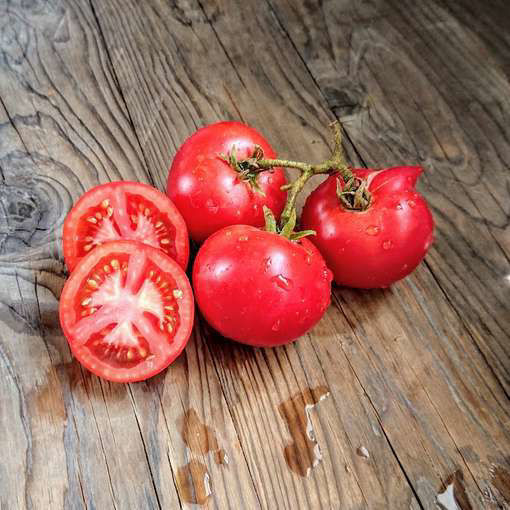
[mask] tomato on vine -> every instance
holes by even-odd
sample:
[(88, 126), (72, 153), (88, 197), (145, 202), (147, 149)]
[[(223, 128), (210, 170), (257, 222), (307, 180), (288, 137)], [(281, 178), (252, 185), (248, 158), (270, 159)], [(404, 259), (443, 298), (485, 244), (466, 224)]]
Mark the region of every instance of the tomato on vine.
[(180, 147), (174, 159), (169, 172), (166, 192), (184, 218), (192, 239), (201, 243), (210, 235), (223, 227), (235, 224), (244, 224), (259, 227), (264, 225), (263, 206), (269, 207), (278, 219), (285, 203), (287, 193), (280, 188), (286, 183), (283, 169), (276, 167), (264, 172), (253, 172), (239, 163), (243, 160), (251, 157), (260, 150), (274, 158), (274, 152), (268, 143), (255, 129), (239, 122), (218, 122), (199, 129)]
[(424, 258), (433, 240), (434, 222), (426, 201), (415, 189), (415, 184), (422, 171), (420, 167), (405, 166), (381, 170), (353, 169), (356, 178), (366, 180), (371, 202), (363, 209), (356, 210), (345, 205), (345, 182), (339, 174), (332, 175), (317, 188), (306, 200), (301, 219), (304, 228), (312, 229), (317, 233), (311, 239), (321, 252), (334, 275), (335, 282), (349, 287), (366, 288), (386, 287), (410, 274)]
[(318, 322), (329, 305), (332, 275), (319, 252), (308, 239), (297, 236), (288, 238), (273, 231), (267, 231), (243, 224), (224, 228), (207, 239), (198, 252), (193, 269), (193, 286), (198, 306), (208, 323), (225, 337), (249, 345), (261, 347), (271, 347), (291, 342), (304, 334)]

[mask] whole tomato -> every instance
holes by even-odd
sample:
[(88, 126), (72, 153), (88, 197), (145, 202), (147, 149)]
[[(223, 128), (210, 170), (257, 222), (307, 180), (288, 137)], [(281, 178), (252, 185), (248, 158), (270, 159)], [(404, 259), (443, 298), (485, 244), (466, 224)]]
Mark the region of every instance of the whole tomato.
[(266, 158), (274, 158), (275, 154), (268, 142), (253, 128), (238, 122), (219, 122), (200, 129), (184, 142), (177, 152), (170, 169), (167, 185), (167, 193), (185, 220), (192, 239), (200, 243), (214, 232), (226, 226), (237, 224), (245, 224), (259, 227), (264, 225), (263, 205), (269, 207), (278, 219), (283, 209), (287, 194), (279, 188), (286, 183), (283, 169), (277, 168), (256, 174), (244, 173), (235, 170), (222, 156), (233, 155), (238, 161), (252, 156), (256, 145), (260, 146)]
[(290, 342), (301, 336), (319, 321), (330, 303), (330, 291), (332, 275), (321, 255), (311, 242), (304, 238), (298, 241), (292, 241), (280, 235), (244, 225), (237, 225), (222, 229), (209, 237), (199, 250), (193, 269), (193, 284), (197, 303), (207, 322), (225, 337), (252, 346), (270, 347)]
[(422, 260), (433, 240), (434, 221), (426, 201), (414, 188), (422, 168), (405, 166), (381, 170), (353, 169), (354, 174), (360, 178), (366, 178), (372, 198), (370, 205), (365, 211), (347, 210), (337, 196), (337, 183), (344, 181), (335, 175), (331, 176), (312, 192), (306, 201), (301, 218), (302, 228), (316, 230), (316, 235), (310, 238), (322, 253), (338, 284), (358, 288), (375, 288), (386, 287), (410, 274)]

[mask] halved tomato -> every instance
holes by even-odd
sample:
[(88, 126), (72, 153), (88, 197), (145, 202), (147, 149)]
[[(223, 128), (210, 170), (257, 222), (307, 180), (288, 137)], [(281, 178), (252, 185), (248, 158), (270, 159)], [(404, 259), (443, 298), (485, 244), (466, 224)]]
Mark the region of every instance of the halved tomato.
[(68, 269), (72, 271), (80, 259), (97, 246), (109, 241), (124, 240), (136, 240), (160, 249), (179, 263), (184, 270), (187, 266), (189, 255), (189, 243), (187, 227), (180, 213), (167, 196), (151, 186), (138, 182), (120, 181), (99, 185), (86, 192), (78, 201), (66, 217), (63, 230), (63, 253)]
[(88, 370), (99, 376), (114, 382), (132, 382), (146, 379), (165, 369), (183, 350), (191, 333), (194, 316), (194, 299), (188, 278), (179, 265), (162, 251), (145, 244), (133, 241), (115, 241), (97, 247), (81, 260), (65, 284), (60, 299), (60, 323), (74, 355)]

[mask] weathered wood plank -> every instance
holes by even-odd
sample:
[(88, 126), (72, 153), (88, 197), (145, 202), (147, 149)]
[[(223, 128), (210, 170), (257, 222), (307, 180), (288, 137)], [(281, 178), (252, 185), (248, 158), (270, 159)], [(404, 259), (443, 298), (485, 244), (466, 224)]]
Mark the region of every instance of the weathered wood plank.
[[(0, 202), (2, 206), (0, 240), (0, 366), (4, 387), (0, 401), (0, 419), (3, 427), (2, 446), (9, 454), (0, 467), (0, 507), (14, 508), (179, 508), (181, 487), (176, 486), (176, 473), (189, 456), (200, 460), (211, 473), (214, 500), (211, 507), (239, 508), (241, 499), (252, 509), (259, 506), (242, 452), (236, 445), (236, 433), (211, 360), (199, 337), (192, 340), (189, 354), (164, 375), (146, 384), (126, 386), (108, 384), (85, 372), (71, 357), (58, 323), (58, 300), (65, 276), (60, 244), (62, 222), (73, 202), (83, 191), (100, 182), (122, 179), (150, 181), (143, 154), (118, 88), (90, 5), (79, 2), (57, 2), (39, 3), (13, 2), (0, 6), (0, 168), (2, 172)], [(188, 402), (204, 421), (214, 415), (216, 429), (234, 467), (229, 470), (235, 477), (236, 485), (217, 474), (229, 468), (215, 465), (212, 454), (194, 455), (177, 432), (179, 418), (184, 412), (178, 402)], [(196, 392), (188, 379), (204, 382)]]
[[(347, 359), (370, 399), (371, 411), (377, 416), (423, 505), (434, 509), (437, 495), (448, 478), (460, 465), (463, 470), (467, 496), (472, 505), (484, 505), (482, 490), (491, 489), (491, 462), (504, 463), (509, 446), (507, 432), (506, 397), (458, 314), (452, 311), (449, 301), (428, 269), (424, 267), (410, 280), (396, 287), (395, 292), (406, 297), (396, 301), (385, 295), (385, 301), (366, 293), (356, 300), (346, 291), (336, 291), (337, 296), (379, 313), (370, 318), (362, 314), (364, 321), (373, 321), (370, 335), (361, 334), (357, 323), (342, 322), (334, 309), (326, 317), (343, 338), (341, 345), (347, 345), (346, 338), (355, 338), (370, 351), (392, 338), (404, 338), (403, 360), (416, 371), (404, 376), (395, 368), (396, 361), (390, 356), (375, 355), (362, 363), (345, 347)], [(141, 108), (150, 98), (139, 98), (133, 91), (150, 90), (152, 101), (162, 93), (180, 97), (180, 85), (167, 86), (174, 73), (194, 91), (205, 82), (210, 86), (200, 95), (181, 106), (207, 122), (218, 118), (201, 115), (210, 104), (225, 117), (239, 117), (261, 127), (278, 149), (294, 146), (303, 155), (301, 132), (294, 135), (292, 126), (297, 124), (296, 111), (312, 123), (324, 118), (330, 106), (322, 96), (270, 8), (245, 2), (241, 13), (228, 1), (203, 3), (203, 10), (212, 26), (220, 44), (212, 47), (208, 27), (197, 8), (191, 3), (162, 6), (157, 2), (150, 3), (156, 18), (140, 20), (142, 13), (134, 8), (120, 20), (121, 31), (115, 19), (116, 7), (96, 6), (108, 46), (118, 50), (118, 44), (128, 44), (125, 53), (136, 52), (138, 47), (151, 50), (139, 52), (137, 65), (150, 66), (157, 62), (162, 76), (156, 79), (149, 73), (135, 75), (128, 69), (119, 81), (129, 109), (139, 112), (134, 129), (151, 135), (146, 144), (155, 146), (151, 152), (157, 165), (166, 170), (166, 154), (176, 148), (168, 145), (169, 134), (176, 126), (167, 119), (170, 110), (155, 117)], [(253, 357), (234, 358), (235, 376), (224, 368), (227, 347), (214, 343), (212, 349), (222, 381), (237, 390), (226, 398), (239, 413), (238, 423), (246, 422), (246, 409), (239, 407), (238, 377), (246, 370), (251, 385), (259, 372), (261, 381), (269, 381), (281, 390), (280, 398), (289, 393), (268, 358), (274, 355), (280, 366), (284, 363), (280, 352)], [(261, 472), (254, 477), (260, 481), (262, 502), (278, 496), (284, 504), (303, 504), (310, 495), (310, 487), (303, 496), (295, 489), (297, 500), (289, 500), (279, 481), (265, 480)], [(248, 446), (254, 436), (278, 437), (277, 425), (267, 419), (243, 437)], [(222, 79), (236, 92), (234, 111), (225, 104), (226, 97), (216, 83), (211, 67), (223, 69)], [(269, 399), (267, 387), (261, 392), (260, 413), (269, 416), (278, 398)], [(422, 373), (435, 375), (418, 394), (416, 408), (412, 405)], [(274, 461), (269, 450), (264, 457), (252, 455), (251, 466)], [(308, 159), (325, 155), (324, 145), (306, 152)], [(394, 306), (404, 307), (411, 298), (406, 314), (392, 311)], [(321, 140), (328, 136), (325, 127), (317, 127)], [(113, 36), (119, 31), (125, 34), (126, 43)], [(339, 362), (335, 359), (326, 377), (336, 370)], [(444, 345), (444, 336), (454, 341), (455, 347)], [(438, 307), (423, 306), (429, 301), (438, 302)], [(286, 127), (283, 135), (279, 124), (284, 118)], [(406, 455), (407, 446), (412, 446), (413, 456)], [(357, 501), (354, 491), (350, 493), (352, 505)], [(464, 380), (469, 380), (477, 390), (465, 385)], [(421, 366), (421, 359), (429, 359), (427, 366)], [(487, 414), (480, 413), (481, 408), (491, 409)], [(230, 64), (236, 74), (226, 72)], [(123, 67), (114, 59), (114, 68)], [(249, 110), (256, 101), (257, 111)], [(471, 356), (467, 366), (466, 350)], [(206, 54), (204, 40), (209, 41)], [(470, 438), (472, 444), (461, 444)], [(328, 451), (340, 448), (337, 444)]]
[[(412, 162), (423, 164), (427, 171), (420, 185), (432, 205), (437, 223), (437, 241), (426, 262), (507, 392), (510, 387), (510, 353), (508, 339), (510, 332), (510, 285), (509, 187), (508, 166), (510, 158), (508, 121), (510, 117), (510, 86), (507, 78), (509, 46), (502, 31), (485, 29), (490, 22), (496, 27), (510, 16), (508, 3), (460, 2), (363, 2), (271, 2), (275, 12), (316, 80), (329, 106), (344, 122), (344, 126), (364, 161), (369, 165), (381, 166)], [(483, 41), (487, 38), (499, 41), (488, 46)]]

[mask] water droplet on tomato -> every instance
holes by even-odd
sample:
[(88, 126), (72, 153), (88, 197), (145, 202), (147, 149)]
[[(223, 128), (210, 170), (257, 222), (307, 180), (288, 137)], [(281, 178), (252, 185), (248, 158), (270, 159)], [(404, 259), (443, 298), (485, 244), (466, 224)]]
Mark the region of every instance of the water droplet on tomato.
[(239, 210), (236, 211), (236, 216), (240, 217), (241, 215), (241, 211)]
[(218, 204), (212, 199), (210, 197), (206, 202), (206, 206), (212, 214), (216, 214), (218, 212), (219, 208)]
[(272, 263), (272, 259), (270, 257), (266, 257), (263, 262), (264, 264), (264, 270), (265, 272), (268, 271)]
[(276, 332), (277, 331), (280, 329), (281, 323), (280, 319), (279, 319), (273, 324), (271, 329)]
[(416, 205), (416, 203), (412, 200), (408, 200), (407, 203), (410, 208), (414, 208)]
[(248, 236), (241, 236), (237, 239), (241, 242), (249, 241), (247, 240), (249, 239)]
[(225, 232), (225, 236), (228, 237), (230, 237), (232, 234), (233, 233), (229, 230)]
[(393, 242), (390, 240), (385, 240), (382, 245), (382, 246), (384, 250), (388, 250), (392, 248), (393, 246)]
[(280, 274), (270, 279), (275, 283), (281, 288), (287, 291), (291, 289), (293, 287), (293, 283), (292, 280)]
[(402, 270), (407, 270), (408, 266), (408, 264), (404, 264), (402, 267)]
[(368, 235), (373, 236), (379, 235), (378, 234), (380, 230), (378, 226), (373, 225), (368, 227), (367, 227), (365, 231)]
[(258, 213), (259, 209), (259, 205), (256, 203), (254, 204), (253, 205), (253, 209), (255, 213)]
[(333, 278), (332, 272), (327, 268), (324, 268), (323, 272), (322, 273), (322, 278), (327, 281), (331, 281)]
[(402, 204), (398, 203), (396, 207), (397, 210), (402, 210), (403, 208)]

